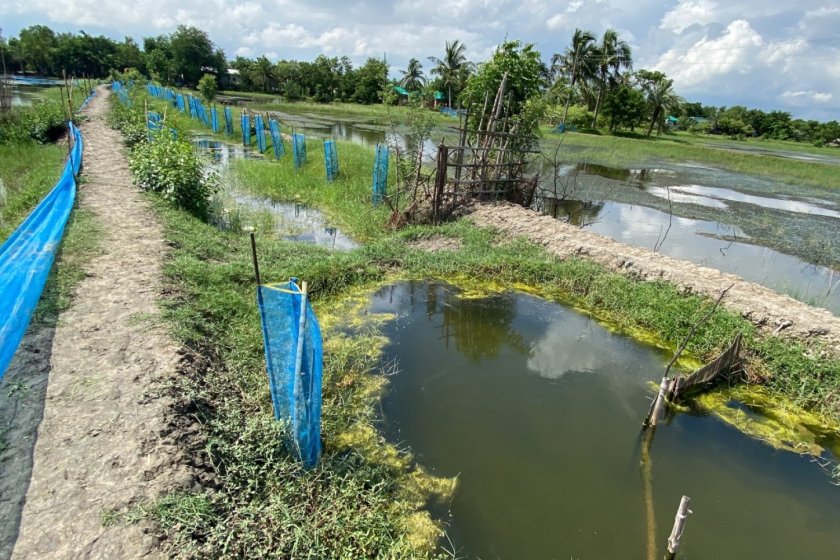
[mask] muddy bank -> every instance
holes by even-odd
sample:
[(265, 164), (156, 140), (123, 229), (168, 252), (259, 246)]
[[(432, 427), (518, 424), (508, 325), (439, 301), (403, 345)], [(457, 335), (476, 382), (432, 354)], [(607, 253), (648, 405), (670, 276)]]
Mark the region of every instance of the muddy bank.
[[(85, 139), (84, 168), (80, 205), (93, 213), (103, 233), (101, 254), (86, 264), (86, 277), (79, 285), (71, 308), (61, 313), (54, 332), (25, 339), (6, 379), (46, 384), (42, 417), (37, 401), (24, 406), (14, 401), (19, 413), (11, 415), (18, 428), (8, 443), (19, 451), (3, 465), (4, 486), (17, 486), (21, 491), (4, 503), (4, 516), (21, 520), (12, 558), (164, 558), (157, 529), (148, 521), (132, 525), (103, 522), (108, 513), (129, 511), (171, 492), (197, 488), (197, 477), (187, 458), (183, 429), (175, 430), (174, 400), (167, 394), (168, 379), (179, 370), (180, 351), (157, 319), (162, 291), (162, 262), (167, 250), (160, 227), (147, 201), (132, 184), (120, 134), (105, 125), (109, 91), (101, 86), (86, 112), (91, 119), (80, 126)], [(26, 495), (21, 511), (20, 496)]]
[(644, 280), (659, 280), (671, 282), (687, 293), (696, 293), (716, 297), (723, 288), (734, 285), (722, 302), (726, 307), (739, 313), (763, 330), (806, 341), (824, 343), (829, 351), (840, 357), (840, 318), (823, 309), (813, 307), (736, 276), (659, 254), (644, 248), (629, 246), (586, 230), (560, 222), (548, 216), (512, 204), (477, 204), (470, 209), (468, 217), (478, 226), (495, 228), (509, 235), (526, 237), (559, 257), (579, 256), (591, 259), (613, 270)]

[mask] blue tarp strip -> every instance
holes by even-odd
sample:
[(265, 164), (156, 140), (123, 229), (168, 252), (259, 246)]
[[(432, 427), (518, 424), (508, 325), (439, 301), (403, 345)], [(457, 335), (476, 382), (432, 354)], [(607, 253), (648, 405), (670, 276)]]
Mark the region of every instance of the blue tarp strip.
[(76, 127), (70, 122), (70, 130), (75, 141), (62, 175), (55, 186), (23, 222), (0, 247), (0, 293), (4, 295), (0, 302), (0, 373), (2, 379), (27, 328), (40, 297), (62, 238), (64, 229), (74, 204), (76, 189), (75, 177), (81, 168), (83, 147), (82, 136)]

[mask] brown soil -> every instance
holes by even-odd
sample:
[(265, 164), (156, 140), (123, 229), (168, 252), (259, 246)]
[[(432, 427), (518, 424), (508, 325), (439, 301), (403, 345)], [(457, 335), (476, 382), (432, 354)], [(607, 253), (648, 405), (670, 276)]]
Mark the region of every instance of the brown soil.
[[(80, 125), (85, 143), (80, 205), (93, 212), (103, 232), (102, 254), (89, 262), (70, 309), (60, 314), (55, 331), (28, 333), (4, 381), (4, 389), (17, 379), (31, 384), (47, 383), (42, 420), (38, 404), (17, 403), (17, 413), (11, 412), (10, 399), (0, 402), (3, 420), (10, 416), (15, 429), (8, 439), (17, 452), (3, 463), (2, 487), (16, 487), (26, 496), (12, 558), (163, 558), (158, 530), (149, 522), (103, 524), (103, 515), (110, 512), (126, 512), (174, 491), (195, 489), (198, 483), (195, 471), (187, 465), (184, 447), (173, 435), (173, 399), (167, 396), (167, 378), (178, 370), (179, 350), (158, 321), (148, 319), (159, 314), (158, 304), (163, 288), (161, 263), (167, 251), (160, 226), (147, 201), (132, 185), (120, 134), (105, 125), (109, 91), (102, 86), (86, 111), (91, 120)], [(17, 518), (14, 496), (9, 497), (10, 517)], [(26, 458), (31, 449), (31, 481)]]
[(562, 258), (576, 256), (592, 259), (612, 270), (643, 280), (661, 280), (676, 284), (682, 291), (717, 297), (723, 289), (733, 285), (721, 304), (739, 313), (763, 330), (809, 342), (815, 341), (824, 344), (827, 352), (840, 356), (840, 318), (826, 310), (813, 307), (733, 275), (663, 255), (644, 248), (629, 246), (586, 230), (566, 224), (528, 209), (510, 204), (476, 204), (470, 210), (468, 216), (476, 225), (495, 228), (513, 237), (524, 237)]

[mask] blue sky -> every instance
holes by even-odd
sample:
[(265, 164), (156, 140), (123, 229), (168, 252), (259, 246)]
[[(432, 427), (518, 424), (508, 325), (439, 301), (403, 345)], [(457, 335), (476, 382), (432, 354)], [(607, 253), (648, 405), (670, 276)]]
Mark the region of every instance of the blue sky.
[(117, 39), (171, 33), (179, 23), (204, 28), (230, 58), (236, 55), (310, 59), (322, 53), (332, 56), (347, 54), (358, 64), (368, 57), (386, 54), (394, 75), (412, 56), (424, 63), (429, 55), (441, 56), (445, 40), (459, 39), (468, 46), (468, 59), (479, 62), (489, 57), (494, 47), (507, 36), (535, 43), (546, 60), (566, 47), (576, 26), (601, 34), (608, 26), (617, 29), (633, 48), (636, 68), (660, 69), (675, 79), (676, 91), (688, 99), (716, 105), (735, 105), (786, 110), (798, 117), (840, 121), (840, 3), (823, 0), (776, 1), (766, 0), (689, 0), (620, 2), (615, 0), (407, 0), (385, 1), (297, 0), (146, 0), (131, 3), (124, 0), (5, 0), (0, 7), (0, 25), (5, 36), (16, 35), (21, 28), (41, 22), (56, 30), (104, 34)]

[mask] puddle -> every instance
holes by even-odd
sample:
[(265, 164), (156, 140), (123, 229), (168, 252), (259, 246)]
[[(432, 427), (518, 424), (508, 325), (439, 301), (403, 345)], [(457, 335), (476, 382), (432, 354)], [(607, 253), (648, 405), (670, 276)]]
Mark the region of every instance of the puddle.
[(677, 216), (669, 217), (668, 213), (644, 206), (604, 201), (597, 202), (573, 200), (554, 201), (546, 200), (542, 211), (554, 217), (628, 244), (652, 249), (661, 241), (660, 252), (669, 256), (734, 274), (811, 304), (826, 308), (840, 316), (840, 272), (834, 272), (829, 268), (810, 264), (800, 258), (782, 253), (766, 247), (745, 242), (750, 238), (738, 228), (710, 221), (690, 219)]
[(318, 210), (295, 202), (280, 202), (265, 198), (256, 197), (236, 190), (232, 181), (226, 180), (226, 171), (232, 161), (238, 159), (265, 159), (258, 152), (243, 146), (222, 141), (206, 135), (198, 135), (193, 138), (193, 143), (199, 151), (209, 158), (208, 168), (221, 176), (223, 190), (216, 196), (214, 221), (219, 227), (227, 229), (258, 228), (272, 229), (285, 239), (323, 246), (335, 250), (352, 250), (360, 245), (329, 222), (326, 216)]
[[(648, 529), (639, 466), (639, 429), (653, 391), (649, 385), (661, 375), (668, 356), (631, 339), (612, 334), (595, 322), (560, 305), (515, 292), (480, 298), (459, 298), (455, 289), (437, 283), (407, 282), (381, 289), (373, 296), (368, 312), (394, 313), (398, 318), (383, 327), (391, 342), (385, 349), (385, 360), (396, 359), (400, 370), (389, 378), (389, 388), (382, 404), (384, 434), (390, 441), (409, 447), (418, 462), (438, 476), (458, 476), (458, 486), (450, 504), (437, 510), (462, 558), (643, 558)], [(755, 558), (778, 559), (830, 556), (840, 543), (840, 491), (809, 458), (779, 451), (745, 436), (714, 416), (677, 414), (657, 431), (651, 454), (656, 557), (661, 557), (681, 494), (690, 495), (694, 513), (689, 520), (681, 554), (694, 558), (727, 558), (737, 554)]]

